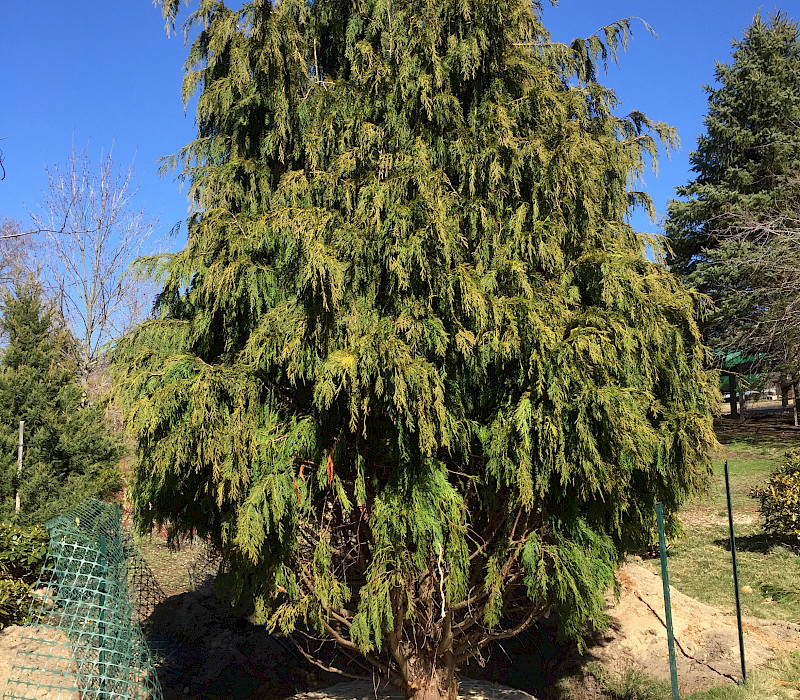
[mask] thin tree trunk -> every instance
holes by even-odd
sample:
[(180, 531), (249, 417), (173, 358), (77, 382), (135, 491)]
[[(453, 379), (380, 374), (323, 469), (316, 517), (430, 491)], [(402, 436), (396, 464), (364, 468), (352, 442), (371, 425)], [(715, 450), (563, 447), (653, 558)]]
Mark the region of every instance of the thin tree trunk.
[(737, 418), (739, 414), (738, 411), (738, 404), (737, 400), (738, 384), (737, 377), (733, 372), (728, 373), (729, 381), (729, 392), (730, 412), (731, 418)]
[(739, 400), (739, 417), (743, 420), (746, 416), (746, 406), (747, 400), (746, 395), (746, 391), (743, 385), (739, 383), (739, 388), (738, 392)]
[(800, 383), (796, 383), (793, 385), (794, 403), (793, 411), (794, 425), (798, 427), (798, 411), (800, 408)]

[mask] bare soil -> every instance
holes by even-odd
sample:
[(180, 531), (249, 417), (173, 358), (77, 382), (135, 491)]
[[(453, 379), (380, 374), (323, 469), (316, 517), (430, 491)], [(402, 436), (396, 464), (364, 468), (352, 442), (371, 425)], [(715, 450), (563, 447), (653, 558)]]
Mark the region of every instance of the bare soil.
[(69, 648), (69, 643), (63, 632), (47, 628), (34, 628), (18, 626), (11, 626), (0, 632), (0, 697), (11, 696), (29, 698), (33, 700), (78, 700), (80, 693), (74, 688), (77, 680), (75, 666), (64, 652)]
[[(599, 662), (606, 670), (620, 674), (629, 669), (635, 669), (655, 678), (669, 680), (668, 649), (662, 583), (660, 577), (635, 564), (626, 564), (616, 573), (621, 595), (616, 602), (610, 594), (608, 599), (609, 629), (591, 640), (585, 659)], [(670, 592), (679, 682), (682, 695), (726, 683), (732, 683), (741, 679), (738, 633), (735, 617), (722, 614), (715, 608), (692, 599), (671, 587)], [(746, 661), (749, 669), (758, 668), (774, 658), (776, 653), (800, 650), (800, 625), (784, 622), (745, 618), (743, 626)]]
[(158, 672), (166, 700), (176, 700), (180, 698), (228, 698), (238, 700), (248, 698), (283, 698), (304, 691), (335, 683), (337, 677), (319, 673), (296, 654), (285, 640), (269, 634), (263, 626), (252, 625), (245, 617), (237, 616), (230, 606), (217, 598), (211, 585), (206, 585), (199, 590), (171, 596), (157, 606), (146, 627), (159, 661)]
[[(293, 698), (297, 700), (358, 700), (377, 697), (375, 688), (354, 684), (335, 684), (338, 677), (319, 671), (298, 657), (286, 641), (234, 614), (230, 607), (216, 597), (209, 583), (199, 589), (169, 596), (157, 605), (146, 629), (160, 661), (158, 669), (166, 700), (193, 698)], [(662, 586), (660, 578), (639, 565), (627, 564), (618, 573), (619, 599), (610, 592), (607, 601), (610, 627), (588, 639), (588, 648), (582, 657), (569, 656), (545, 624), (538, 635), (527, 635), (495, 649), (479, 663), (463, 669), (462, 697), (471, 700), (527, 700), (554, 696), (548, 690), (558, 678), (579, 665), (593, 660), (614, 674), (634, 668), (654, 678), (668, 679), (669, 672)], [(736, 681), (740, 676), (736, 619), (690, 598), (673, 588), (671, 594), (679, 678), (682, 694)], [(781, 652), (800, 649), (800, 624), (745, 619), (745, 644), (748, 668), (757, 668)], [(23, 628), (9, 628), (0, 634), (0, 681), (8, 678), (18, 650), (31, 642), (22, 641)], [(586, 677), (571, 690), (573, 697), (603, 697)], [(519, 688), (523, 693), (495, 685), (499, 682)], [(395, 698), (386, 689), (377, 698)]]
[[(324, 690), (300, 694), (288, 700), (404, 700), (404, 694), (396, 689), (389, 687), (375, 687), (369, 683), (361, 682), (350, 682), (337, 684)], [(464, 678), (459, 685), (459, 699), (464, 700), (536, 700), (533, 696), (525, 692), (486, 681), (478, 681)]]
[(748, 436), (761, 436), (794, 444), (800, 440), (800, 427), (793, 425), (793, 412), (761, 411), (746, 411), (744, 416), (739, 418), (732, 418), (728, 415), (723, 415), (715, 420), (715, 430), (718, 440), (724, 444), (737, 439), (744, 439)]

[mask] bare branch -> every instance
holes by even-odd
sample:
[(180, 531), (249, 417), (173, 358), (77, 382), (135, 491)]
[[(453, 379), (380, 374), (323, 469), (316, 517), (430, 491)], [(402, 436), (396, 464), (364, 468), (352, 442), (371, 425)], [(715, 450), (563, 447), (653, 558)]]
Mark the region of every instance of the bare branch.
[(47, 274), (48, 290), (80, 343), (80, 356), (76, 358), (80, 371), (89, 373), (109, 343), (146, 317), (156, 292), (130, 271), (129, 266), (151, 242), (157, 223), (135, 204), (137, 188), (134, 182), (132, 165), (120, 168), (113, 161), (113, 146), (96, 165), (90, 162), (86, 149), (72, 152), (64, 165), (47, 168), (48, 185), (37, 211), (30, 212), (34, 227), (28, 231), (11, 233), (16, 236), (35, 236), (41, 241), (43, 263)]

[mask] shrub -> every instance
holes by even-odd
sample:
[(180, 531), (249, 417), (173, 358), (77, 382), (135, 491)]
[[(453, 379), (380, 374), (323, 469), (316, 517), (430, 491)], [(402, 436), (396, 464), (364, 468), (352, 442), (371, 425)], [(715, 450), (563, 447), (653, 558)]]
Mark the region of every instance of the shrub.
[(2, 579), (0, 583), (0, 630), (12, 625), (16, 625), (24, 623), (28, 613), (31, 599), (30, 594), (32, 586), (21, 579)]
[(37, 578), (48, 549), (49, 539), (47, 531), (43, 525), (23, 527), (0, 522), (0, 576), (4, 578), (17, 578), (33, 583)]
[(800, 448), (795, 448), (786, 452), (783, 463), (770, 477), (766, 484), (751, 491), (751, 496), (759, 500), (761, 513), (764, 518), (764, 530), (768, 533), (785, 540), (793, 546), (800, 546)]
[(0, 631), (8, 626), (24, 622), (29, 609), (32, 584), (36, 581), (47, 553), (49, 540), (47, 530), (41, 525), (22, 527), (0, 522)]

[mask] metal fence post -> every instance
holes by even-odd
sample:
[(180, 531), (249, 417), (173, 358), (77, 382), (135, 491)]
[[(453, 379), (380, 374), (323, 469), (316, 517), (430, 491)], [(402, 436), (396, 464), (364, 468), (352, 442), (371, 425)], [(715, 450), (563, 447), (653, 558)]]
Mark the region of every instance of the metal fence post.
[(731, 550), (737, 619), (740, 653), (740, 658), (743, 684), (747, 681), (741, 610), (738, 571), (733, 519), (731, 494), (728, 463), (727, 458), (724, 463), (724, 469), (727, 503), (729, 526), (729, 538)]
[(656, 505), (662, 578), (665, 608), (665, 619), (667, 632), (671, 684), (673, 700), (680, 700), (679, 696), (677, 670), (670, 596), (669, 583), (663, 513), (663, 506), (659, 501)]

